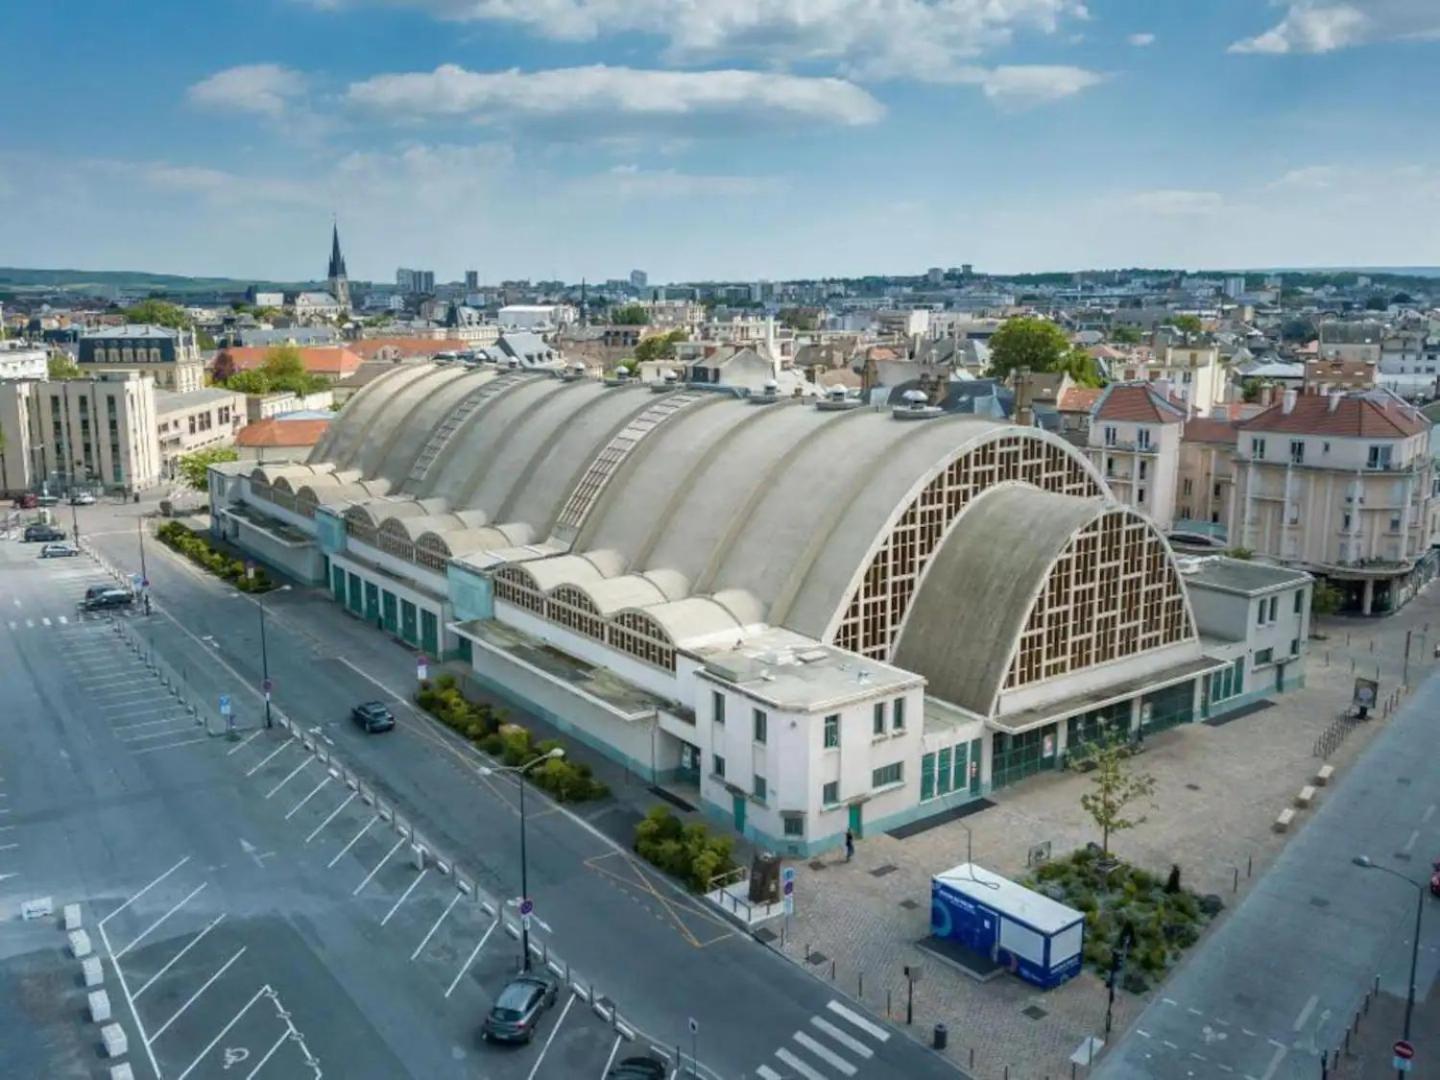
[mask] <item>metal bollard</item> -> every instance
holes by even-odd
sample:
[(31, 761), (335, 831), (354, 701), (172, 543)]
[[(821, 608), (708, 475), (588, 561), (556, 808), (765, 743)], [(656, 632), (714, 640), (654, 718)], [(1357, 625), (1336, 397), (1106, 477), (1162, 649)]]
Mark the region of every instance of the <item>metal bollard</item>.
[(1238, 866), (1234, 870), (1232, 888), (1232, 892), (1238, 892)]
[(933, 1034), (933, 1048), (942, 1051), (946, 1049), (948, 1044), (948, 1030), (946, 1026), (942, 1021), (934, 1025)]
[(857, 974), (857, 997), (863, 1001), (863, 970)]
[(892, 1015), (892, 991), (887, 988), (886, 995), (886, 1015), (888, 1020)]
[(836, 975), (836, 961), (832, 960), (831, 965), (831, 970), (830, 975), (832, 982), (835, 981)]

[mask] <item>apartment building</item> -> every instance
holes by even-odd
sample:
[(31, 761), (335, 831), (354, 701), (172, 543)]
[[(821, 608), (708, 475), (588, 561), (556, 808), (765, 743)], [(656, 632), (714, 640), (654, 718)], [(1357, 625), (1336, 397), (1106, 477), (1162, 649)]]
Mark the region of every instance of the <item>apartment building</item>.
[(1176, 498), (1176, 529), (1186, 532), (1204, 534), (1222, 542), (1228, 539), (1235, 469), (1234, 460), (1238, 428), (1230, 420), (1211, 417), (1191, 417), (1184, 422), (1180, 440)]
[(77, 361), (82, 370), (88, 374), (101, 371), (131, 371), (150, 376), (157, 388), (183, 393), (201, 389), (204, 385), (204, 368), (193, 331), (150, 325), (128, 324), (85, 333), (80, 337)]
[(1092, 410), (1086, 453), (1103, 476), (1114, 498), (1146, 514), (1161, 530), (1168, 531), (1174, 523), (1176, 485), (1182, 428), (1187, 411), (1148, 382), (1109, 385), (1101, 394)]
[(222, 388), (206, 388), (185, 393), (155, 391), (156, 432), (164, 473), (169, 476), (175, 475), (175, 462), (181, 456), (211, 447), (232, 445), (237, 431), (246, 423), (246, 395)]
[(1153, 351), (1136, 351), (1123, 360), (1109, 360), (1110, 376), (1125, 381), (1169, 382), (1172, 394), (1198, 415), (1208, 415), (1226, 399), (1226, 371), (1220, 362), (1218, 348), (1211, 343), (1187, 342), (1163, 345)]
[(1232, 542), (1275, 561), (1312, 571), (1344, 591), (1346, 608), (1366, 615), (1394, 611), (1435, 571), (1431, 545), (1437, 526), (1429, 421), (1417, 410), (1386, 390), (1363, 390), (1301, 395), (1286, 390), (1279, 403), (1237, 425)]

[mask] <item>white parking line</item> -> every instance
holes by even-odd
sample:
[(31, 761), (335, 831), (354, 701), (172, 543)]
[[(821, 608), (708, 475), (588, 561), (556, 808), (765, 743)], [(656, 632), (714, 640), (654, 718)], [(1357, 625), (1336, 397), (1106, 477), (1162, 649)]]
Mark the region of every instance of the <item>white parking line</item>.
[(184, 733), (191, 725), (176, 719), (169, 719), (158, 722), (173, 725), (181, 725), (177, 727), (172, 727), (166, 730), (154, 732), (149, 732), (126, 736), (120, 736), (118, 740), (129, 745), (155, 739), (170, 738)]
[(811, 1024), (824, 1033), (836, 1042), (858, 1055), (867, 1059), (873, 1056), (873, 1050), (862, 1042), (839, 1028), (820, 1017), (811, 1017)]
[(488, 928), (457, 973), (454, 979), (443, 996), (448, 999), (455, 989), (474, 960), (481, 950), (488, 939), (500, 923), (501, 919), (497, 916)]
[(346, 799), (338, 806), (305, 838), (304, 843), (308, 845), (347, 805), (357, 797), (357, 792), (352, 791)]
[(601, 1074), (602, 1080), (609, 1075), (610, 1069), (618, 1052), (619, 1047), (624, 1037), (623, 1035), (617, 1035)]
[(273, 751), (265, 758), (245, 773), (247, 777), (252, 776), (277, 755), (297, 740), (293, 735)]
[(782, 1076), (766, 1065), (762, 1064), (756, 1068), (757, 1075), (763, 1080), (783, 1080)]
[(281, 1033), (269, 1049), (246, 1076), (244, 1080), (251, 1080), (277, 1051), (290, 1036), (290, 1030), (282, 1029)]
[(855, 1066), (839, 1054), (831, 1050), (803, 1031), (797, 1031), (792, 1035), (795, 1041), (845, 1076), (853, 1076), (857, 1070)]
[(331, 781), (335, 778), (328, 773), (310, 792), (285, 815), (284, 820), (288, 820), (305, 805), (308, 801)]
[(144, 748), (132, 751), (133, 754), (142, 754), (175, 748), (207, 742), (209, 740), (205, 737), (189, 739), (174, 743), (159, 746)]
[(137, 999), (157, 980), (162, 976), (192, 948), (197, 944), (217, 925), (226, 917), (224, 912), (218, 916), (208, 925), (145, 983), (133, 996)]
[(97, 930), (115, 972), (117, 980), (131, 1013), (132, 1018), (143, 1042), (151, 1068), (157, 1078), (162, 1076), (144, 1024), (140, 1017), (134, 999), (130, 993), (123, 969), (114, 956), (113, 950), (108, 940), (108, 936), (103, 919), (97, 926)]
[(395, 903), (382, 920), (380, 925), (383, 927), (390, 919), (428, 873), (428, 867), (426, 867), (415, 878)]
[(352, 893), (352, 897), (357, 896), (374, 877), (384, 865), (405, 842), (403, 835), (386, 854), (355, 888)]
[(457, 890), (454, 896), (411, 955), (409, 959), (413, 961), (415, 960), (453, 908), (460, 899), (463, 894)]
[(888, 1041), (890, 1032), (836, 1001), (827, 1002), (827, 1008), (863, 1031), (882, 1042)]
[(207, 1055), (214, 1047), (255, 1003), (266, 991), (267, 987), (262, 986), (252, 997), (232, 1018), (179, 1076), (176, 1080), (184, 1080)]
[(153, 684), (154, 679), (146, 675), (127, 675), (123, 677), (118, 674), (114, 679), (106, 678), (88, 681), (84, 679), (77, 679), (77, 685), (88, 693), (95, 693), (119, 689), (140, 684)]
[(788, 1065), (807, 1080), (828, 1080), (824, 1076), (797, 1057), (787, 1049), (782, 1047), (776, 1051), (775, 1056)]
[(572, 992), (560, 1016), (556, 1022), (545, 1042), (541, 1052), (526, 1079), (533, 1080), (537, 1073), (544, 1058), (575, 1001), (576, 995)]
[(241, 957), (248, 947), (243, 946), (203, 984), (149, 1039), (150, 1046), (216, 981)]
[(226, 752), (226, 756), (231, 756), (243, 749), (254, 739), (260, 736), (263, 732), (264, 728), (257, 728), (257, 730), (232, 749)]
[(368, 830), (379, 819), (379, 815), (375, 813), (355, 835), (336, 855), (327, 865), (327, 868), (332, 868)]
[(51, 620), (47, 617), (42, 617), (42, 623), (44, 627), (51, 627)]
[(111, 919), (128, 908), (132, 904), (147, 893), (158, 884), (167, 878), (190, 860), (190, 856), (186, 856), (127, 900), (118, 908), (101, 920), (98, 925), (102, 927)]
[(276, 784), (263, 798), (268, 800), (281, 790), (286, 784), (310, 764), (316, 758), (313, 754), (308, 756), (290, 773), (283, 779)]
[(114, 956), (117, 961), (122, 958), (131, 951), (143, 940), (176, 912), (207, 887), (208, 882), (203, 882), (151, 924), (118, 953)]

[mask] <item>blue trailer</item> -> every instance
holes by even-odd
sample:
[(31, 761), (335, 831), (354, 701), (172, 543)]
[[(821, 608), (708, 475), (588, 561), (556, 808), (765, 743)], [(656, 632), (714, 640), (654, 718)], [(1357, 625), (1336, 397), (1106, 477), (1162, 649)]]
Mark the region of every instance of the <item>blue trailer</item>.
[(953, 940), (977, 954), (991, 959), (1025, 980), (1044, 988), (1052, 988), (1080, 973), (1085, 925), (1083, 913), (969, 862), (932, 878), (931, 932), (937, 938)]

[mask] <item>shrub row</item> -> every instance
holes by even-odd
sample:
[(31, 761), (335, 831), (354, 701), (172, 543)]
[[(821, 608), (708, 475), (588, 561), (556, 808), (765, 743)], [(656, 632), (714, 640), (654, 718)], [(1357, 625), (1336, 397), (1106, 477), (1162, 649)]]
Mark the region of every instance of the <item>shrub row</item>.
[[(519, 725), (505, 722), (503, 713), (486, 703), (472, 703), (461, 694), (456, 677), (448, 673), (422, 682), (416, 697), (417, 704), (450, 728), (508, 767), (519, 766), (562, 745), (556, 740), (535, 742), (529, 730)], [(593, 778), (591, 768), (586, 764), (561, 758), (546, 761), (527, 772), (529, 780), (562, 802), (576, 802), (604, 798), (610, 793), (607, 785)]]
[(704, 892), (717, 875), (726, 874), (736, 868), (732, 856), (733, 845), (730, 838), (711, 834), (707, 825), (702, 822), (682, 824), (669, 808), (655, 805), (635, 827), (634, 850), (642, 857), (662, 870), (682, 880), (694, 892)]
[(271, 590), (275, 585), (263, 568), (257, 567), (253, 579), (246, 575), (244, 562), (214, 548), (208, 539), (179, 522), (171, 521), (160, 526), (156, 531), (157, 538), (168, 547), (180, 553), (205, 570), (233, 584), (242, 592), (261, 593)]

